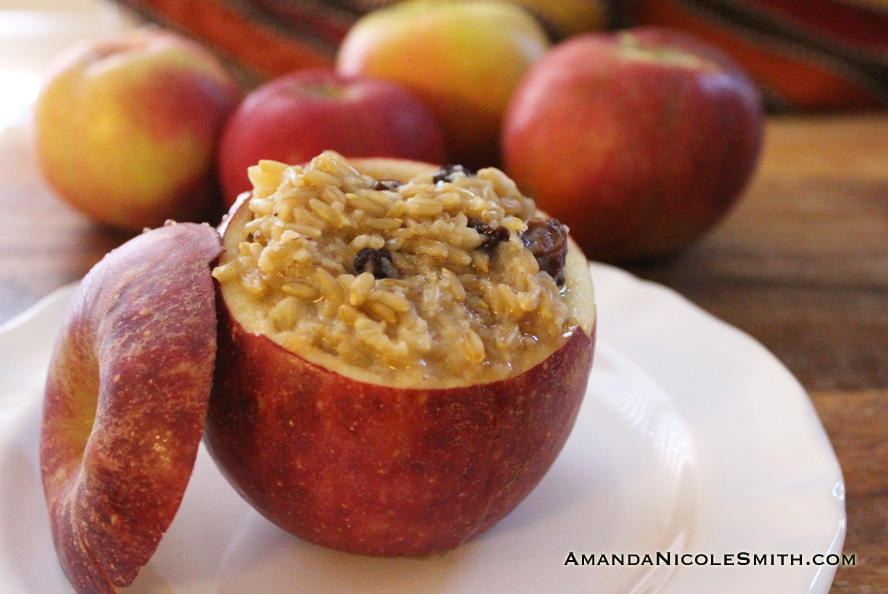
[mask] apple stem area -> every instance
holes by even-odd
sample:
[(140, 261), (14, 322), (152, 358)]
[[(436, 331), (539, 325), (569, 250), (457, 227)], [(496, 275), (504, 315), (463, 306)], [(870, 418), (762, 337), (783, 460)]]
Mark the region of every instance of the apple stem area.
[(348, 87), (342, 85), (334, 81), (330, 80), (328, 81), (319, 81), (314, 84), (309, 85), (291, 84), (288, 88), (294, 95), (298, 95), (325, 100), (334, 100), (348, 96)]
[(694, 69), (707, 69), (716, 70), (715, 66), (711, 64), (699, 56), (681, 50), (673, 46), (644, 44), (640, 42), (639, 38), (631, 32), (622, 32), (618, 36), (620, 53), (625, 59), (666, 64)]

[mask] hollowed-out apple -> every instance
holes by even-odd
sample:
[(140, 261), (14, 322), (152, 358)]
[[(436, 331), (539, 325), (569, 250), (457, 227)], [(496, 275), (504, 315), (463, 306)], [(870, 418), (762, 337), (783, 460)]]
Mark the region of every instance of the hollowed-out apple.
[(471, 170), (382, 158), (350, 161), (326, 152), (300, 168), (266, 161), (250, 169), (255, 190), (234, 207), (219, 232), (205, 225), (174, 224), (141, 234), (110, 254), (86, 276), (74, 300), (49, 367), (41, 440), (41, 467), (55, 544), (63, 569), (78, 592), (107, 594), (130, 582), (149, 559), (178, 508), (202, 437), (222, 472), (249, 503), (282, 528), (304, 539), (340, 550), (372, 555), (418, 555), (450, 549), (493, 526), (523, 500), (543, 477), (567, 440), (582, 402), (592, 362), (596, 322), (593, 290), (586, 259), (558, 221), (545, 217), (499, 169)]
[[(595, 323), (592, 288), (585, 256), (566, 236), (544, 237), (542, 251), (527, 235), (550, 230), (499, 172), (484, 169), (476, 176), (403, 161), (355, 161), (356, 167), (373, 178), (362, 179), (342, 161), (323, 154), (300, 174), (270, 164), (253, 171), (254, 180), (269, 176), (232, 215), (222, 236), (226, 250), (215, 273), (220, 282), (219, 352), (205, 440), (223, 473), (246, 499), (273, 522), (300, 537), (339, 550), (372, 555), (419, 555), (452, 548), (493, 526), (527, 496), (550, 467), (570, 433), (584, 395), (591, 364)], [(326, 192), (314, 183), (336, 185), (324, 207), (316, 204)], [(309, 225), (312, 212), (322, 223), (323, 237)], [(479, 198), (497, 190), (503, 196), (490, 201)], [(374, 200), (385, 207), (368, 216)], [(272, 192), (284, 178), (296, 181)], [(508, 346), (512, 333), (524, 338)], [(322, 244), (315, 253), (308, 244)], [(444, 245), (450, 254), (434, 251)]]

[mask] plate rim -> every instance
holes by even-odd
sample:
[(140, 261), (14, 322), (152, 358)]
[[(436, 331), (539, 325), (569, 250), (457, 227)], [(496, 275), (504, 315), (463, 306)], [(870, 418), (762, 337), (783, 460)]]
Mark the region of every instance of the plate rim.
[[(726, 332), (756, 351), (756, 356), (761, 356), (798, 391), (789, 397), (796, 398), (796, 409), (808, 415), (804, 425), (810, 432), (808, 437), (814, 441), (831, 466), (828, 470), (836, 480), (836, 487), (844, 488), (844, 478), (833, 448), (805, 389), (777, 357), (749, 334), (706, 311), (673, 289), (659, 283), (641, 278), (623, 269), (607, 264), (592, 262), (590, 266), (596, 293), (596, 302), (599, 306), (602, 285), (606, 294), (611, 283), (622, 284), (634, 292), (642, 293), (641, 297), (658, 301), (665, 299), (671, 301), (689, 315), (699, 318), (702, 324), (711, 325), (719, 332)], [(20, 314), (0, 324), (0, 349), (8, 336), (20, 332), (43, 317), (55, 315), (60, 319), (80, 281), (75, 281), (59, 288), (44, 297)], [(826, 552), (841, 552), (846, 530), (847, 517), (842, 493), (834, 493), (838, 516), (833, 537)], [(834, 578), (836, 567), (822, 566), (812, 579), (809, 588), (804, 594), (822, 594), (828, 592)], [(599, 327), (599, 339), (621, 351), (619, 341), (611, 341), (607, 334), (602, 338)], [(4, 405), (0, 399), (0, 410)], [(635, 357), (629, 357), (637, 364)]]

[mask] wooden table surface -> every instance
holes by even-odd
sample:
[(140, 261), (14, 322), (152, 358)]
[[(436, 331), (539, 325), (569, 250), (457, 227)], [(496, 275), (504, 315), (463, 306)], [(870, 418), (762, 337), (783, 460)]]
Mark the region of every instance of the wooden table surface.
[(700, 243), (670, 262), (632, 270), (638, 275), (671, 286), (708, 311), (751, 334), (782, 360), (807, 389), (839, 459), (846, 484), (847, 533), (843, 551), (855, 555), (856, 566), (839, 568), (830, 594), (872, 594), (888, 592), (888, 115), (774, 118), (769, 122), (762, 161), (751, 186), (730, 216)]
[[(740, 204), (723, 223), (696, 245), (669, 261), (630, 269), (635, 274), (673, 287), (700, 306), (754, 336), (780, 358), (807, 389), (838, 456), (845, 477), (848, 529), (843, 552), (855, 554), (856, 566), (838, 568), (832, 594), (888, 593), (888, 286), (888, 115), (776, 117), (769, 120), (764, 153), (758, 172)], [(57, 287), (80, 278), (106, 251), (125, 240), (124, 236), (99, 229), (59, 201), (37, 173), (26, 131), (15, 127), (0, 134), (0, 216), (10, 224), (0, 238), (0, 322), (14, 316)]]

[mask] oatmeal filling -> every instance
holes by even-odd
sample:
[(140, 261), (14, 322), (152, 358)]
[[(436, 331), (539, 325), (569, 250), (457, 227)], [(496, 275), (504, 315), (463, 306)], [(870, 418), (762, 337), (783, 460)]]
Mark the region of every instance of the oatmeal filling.
[(522, 195), (506, 174), (492, 167), (473, 172), (457, 165), (423, 173), (410, 180), (376, 179), (358, 172), (344, 157), (327, 151), (302, 167), (264, 160), (249, 170), (254, 189), (247, 204), (251, 214), (240, 240), (224, 254), (213, 274), (227, 292), (236, 293), (254, 309), (248, 330), (261, 333), (312, 362), (350, 366), (415, 386), (492, 381), (520, 373), (545, 359), (561, 345), (573, 329), (569, 309), (563, 297), (567, 231), (557, 220), (539, 218), (532, 200)]

